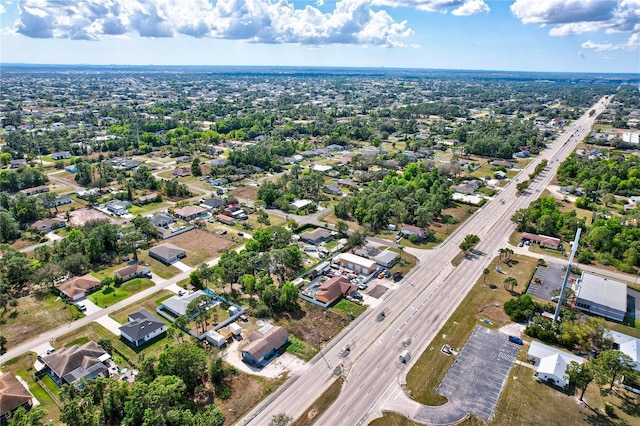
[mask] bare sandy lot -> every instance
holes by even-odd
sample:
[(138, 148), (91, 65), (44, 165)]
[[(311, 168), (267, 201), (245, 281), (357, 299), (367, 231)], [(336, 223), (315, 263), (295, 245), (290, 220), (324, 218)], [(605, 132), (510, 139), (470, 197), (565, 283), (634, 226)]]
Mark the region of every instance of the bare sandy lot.
[(257, 197), (258, 188), (254, 186), (244, 186), (246, 187), (239, 188), (231, 192), (233, 195), (240, 200), (249, 200), (256, 201)]
[(101, 212), (97, 210), (90, 208), (82, 208), (84, 209), (75, 210), (72, 212), (70, 212), (70, 220), (71, 224), (78, 226), (82, 226), (87, 222), (91, 220), (107, 220), (113, 222), (112, 218)]
[(190, 266), (195, 266), (207, 260), (218, 256), (223, 252), (232, 246), (232, 242), (226, 239), (206, 231), (199, 229), (195, 229), (171, 238), (166, 241), (183, 249), (187, 252), (187, 257), (182, 261)]

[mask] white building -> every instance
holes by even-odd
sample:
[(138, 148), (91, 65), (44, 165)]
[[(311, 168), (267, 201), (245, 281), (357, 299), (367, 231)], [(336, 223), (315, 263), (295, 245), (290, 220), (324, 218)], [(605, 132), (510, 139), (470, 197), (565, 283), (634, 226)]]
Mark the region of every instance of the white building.
[(627, 288), (626, 284), (615, 280), (587, 272), (583, 272), (580, 278), (577, 282), (575, 308), (582, 310), (589, 313), (618, 321), (623, 321), (627, 310)]
[(349, 253), (344, 253), (340, 255), (339, 263), (341, 267), (351, 270), (363, 275), (369, 275), (377, 269), (377, 265), (375, 260), (367, 259), (366, 258)]
[(536, 368), (536, 372), (539, 379), (546, 382), (552, 381), (554, 385), (563, 388), (569, 384), (569, 380), (566, 372), (569, 365), (574, 361), (582, 364), (585, 360), (582, 358), (556, 348), (542, 344), (532, 340), (527, 355), (527, 359), (533, 361)]

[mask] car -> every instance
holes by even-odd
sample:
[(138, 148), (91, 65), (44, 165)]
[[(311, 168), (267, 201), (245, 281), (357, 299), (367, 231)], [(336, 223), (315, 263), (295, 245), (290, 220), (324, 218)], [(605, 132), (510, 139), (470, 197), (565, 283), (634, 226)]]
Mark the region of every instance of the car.
[(356, 291), (355, 291), (351, 293), (351, 297), (358, 300), (363, 300), (363, 296), (359, 293)]
[(226, 235), (227, 233), (227, 231), (226, 230), (222, 230), (220, 233), (220, 235)]
[(238, 232), (238, 236), (243, 237), (244, 235), (244, 233), (240, 232)]
[(368, 286), (367, 284), (363, 283), (358, 285), (358, 290), (366, 290)]
[(186, 293), (185, 292), (184, 290), (179, 290), (177, 294), (179, 295), (177, 296), (182, 296)]
[(523, 345), (523, 340), (520, 338), (516, 336), (509, 336), (509, 341), (516, 344), (521, 345)]
[(81, 303), (77, 303), (79, 304), (76, 304), (77, 309), (83, 312), (87, 309), (85, 305)]

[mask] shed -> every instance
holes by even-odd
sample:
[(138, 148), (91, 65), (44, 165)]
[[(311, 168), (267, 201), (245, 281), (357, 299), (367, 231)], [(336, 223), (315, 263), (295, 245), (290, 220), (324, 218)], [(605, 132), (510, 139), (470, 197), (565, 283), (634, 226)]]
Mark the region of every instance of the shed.
[(211, 330), (207, 333), (205, 337), (207, 341), (213, 345), (218, 347), (222, 347), (226, 345), (227, 341), (224, 336), (223, 336), (216, 331)]
[(228, 339), (234, 336), (234, 334), (232, 330), (227, 326), (217, 330), (218, 333), (226, 339)]
[(230, 323), (228, 327), (233, 333), (236, 336), (240, 336), (242, 332), (242, 328), (236, 323)]

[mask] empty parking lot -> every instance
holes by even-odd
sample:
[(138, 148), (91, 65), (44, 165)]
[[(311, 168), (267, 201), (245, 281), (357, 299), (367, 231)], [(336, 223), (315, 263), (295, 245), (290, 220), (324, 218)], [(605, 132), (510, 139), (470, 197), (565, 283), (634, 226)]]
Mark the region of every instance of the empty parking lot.
[(463, 407), (466, 412), (471, 413), (485, 420), (489, 420), (493, 415), (497, 401), (510, 371), (515, 361), (520, 346), (509, 342), (506, 336), (497, 331), (481, 326), (476, 326), (471, 335), (461, 350), (439, 386), (436, 392), (448, 398), (450, 403)]

